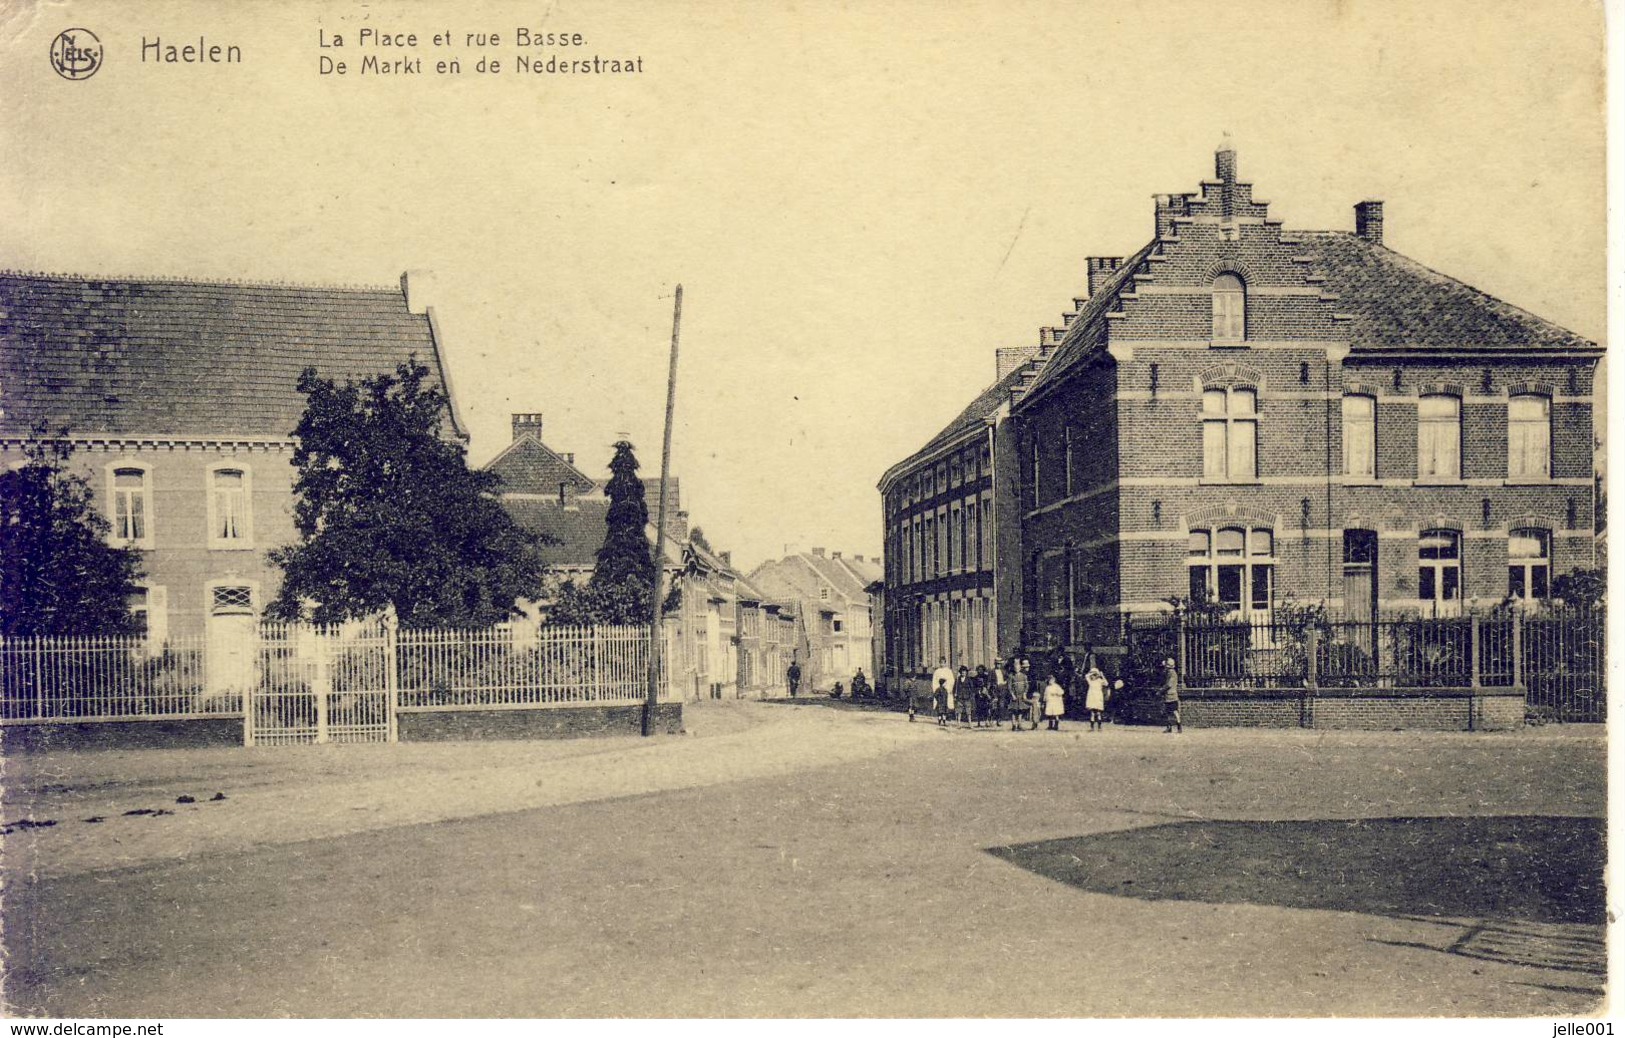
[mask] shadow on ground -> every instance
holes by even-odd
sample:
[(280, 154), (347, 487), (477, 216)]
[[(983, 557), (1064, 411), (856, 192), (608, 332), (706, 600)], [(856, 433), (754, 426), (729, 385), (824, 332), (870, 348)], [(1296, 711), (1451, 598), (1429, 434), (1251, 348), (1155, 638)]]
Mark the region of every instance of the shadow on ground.
[(1088, 891), (1146, 899), (1239, 903), (1358, 912), (1395, 917), (1472, 918), (1501, 922), (1601, 925), (1605, 920), (1603, 873), (1605, 857), (1604, 819), (1521, 815), (1470, 817), (1414, 817), (1297, 821), (1205, 821), (1168, 824), (989, 849), (990, 853), (1039, 874)]

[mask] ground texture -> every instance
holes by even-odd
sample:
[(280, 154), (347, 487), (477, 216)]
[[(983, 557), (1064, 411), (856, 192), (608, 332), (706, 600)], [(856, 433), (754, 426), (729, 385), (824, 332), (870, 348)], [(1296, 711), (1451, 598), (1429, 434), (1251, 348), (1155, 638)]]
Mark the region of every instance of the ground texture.
[(691, 707), (686, 736), (551, 743), (451, 744), (43, 754), (4, 762), (4, 997), (13, 1013), (59, 1016), (853, 1016), (1570, 1015), (1595, 1009), (1603, 995), (1603, 824), (1606, 769), (1602, 729), (1574, 726), (1502, 734), (1110, 729), (1102, 733), (948, 730), (870, 710), (730, 702)]

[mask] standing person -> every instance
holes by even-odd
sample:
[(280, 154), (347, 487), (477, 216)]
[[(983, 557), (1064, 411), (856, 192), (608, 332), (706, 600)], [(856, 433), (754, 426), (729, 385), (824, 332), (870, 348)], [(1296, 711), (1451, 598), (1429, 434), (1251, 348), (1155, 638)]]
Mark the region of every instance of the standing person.
[(798, 662), (793, 659), (786, 673), (790, 697), (794, 698), (797, 694), (802, 674), (801, 669)]
[(1048, 730), (1059, 731), (1059, 721), (1065, 710), (1065, 691), (1056, 676), (1052, 674), (1044, 690), (1043, 697), (1043, 713), (1048, 722)]
[(939, 727), (946, 727), (950, 716), (952, 694), (949, 684), (951, 677), (939, 677), (933, 695), (933, 703)]
[(977, 727), (985, 727), (995, 722), (993, 702), (993, 680), (985, 665), (979, 665), (972, 680), (974, 689)]
[(1028, 714), (1031, 689), (1029, 679), (1021, 660), (1018, 658), (1011, 661), (1013, 671), (1009, 678), (1009, 694), (1008, 717), (1013, 731), (1019, 731), (1021, 719)]
[(1031, 670), (1030, 660), (1024, 657), (1021, 661), (1021, 668), (1023, 673), (1027, 678), (1028, 689), (1027, 702), (1027, 708), (1029, 723), (1029, 730), (1036, 730), (1043, 716), (1043, 687)]
[(949, 668), (946, 658), (939, 658), (939, 666), (931, 675), (931, 686), (934, 695), (936, 688), (945, 687), (946, 691), (944, 702), (945, 717), (952, 714), (955, 704), (955, 673)]
[(1164, 700), (1165, 722), (1166, 722), (1165, 733), (1183, 732), (1180, 714), (1180, 699), (1179, 676), (1176, 661), (1170, 656), (1163, 661), (1165, 683)]
[(962, 725), (969, 726), (971, 722), (971, 712), (974, 707), (974, 690), (970, 685), (970, 672), (968, 666), (961, 664), (958, 669), (955, 686), (957, 692), (956, 699), (959, 712), (959, 720)]
[(1086, 688), (1086, 698), (1085, 707), (1088, 712), (1089, 727), (1091, 731), (1103, 730), (1103, 717), (1107, 696), (1107, 678), (1096, 663), (1090, 667), (1085, 676)]

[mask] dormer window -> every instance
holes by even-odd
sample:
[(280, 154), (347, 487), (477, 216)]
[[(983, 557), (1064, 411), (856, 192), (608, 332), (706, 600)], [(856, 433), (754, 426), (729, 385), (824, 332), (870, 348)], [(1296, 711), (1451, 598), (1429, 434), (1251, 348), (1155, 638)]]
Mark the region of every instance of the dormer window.
[(1246, 296), (1245, 285), (1239, 277), (1226, 272), (1217, 276), (1212, 284), (1212, 341), (1232, 343), (1244, 341), (1246, 337)]

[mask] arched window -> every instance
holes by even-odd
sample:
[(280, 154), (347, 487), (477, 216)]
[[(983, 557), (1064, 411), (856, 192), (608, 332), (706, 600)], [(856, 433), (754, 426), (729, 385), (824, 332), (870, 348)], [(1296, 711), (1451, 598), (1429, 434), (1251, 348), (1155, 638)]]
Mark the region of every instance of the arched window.
[(1422, 396), (1419, 401), (1418, 416), (1418, 475), (1419, 479), (1456, 480), (1461, 476), (1461, 444), (1460, 399), (1452, 395), (1437, 394)]
[(1550, 399), (1540, 395), (1518, 395), (1510, 398), (1508, 408), (1508, 477), (1516, 479), (1548, 479), (1550, 472)]
[(1193, 529), (1190, 534), (1188, 557), (1190, 598), (1194, 600), (1221, 603), (1231, 615), (1268, 622), (1273, 600), (1273, 532), (1266, 528), (1221, 527), (1216, 529)]
[(1245, 285), (1239, 277), (1226, 272), (1217, 276), (1212, 284), (1212, 340), (1219, 342), (1240, 342), (1246, 338), (1246, 296)]
[(1375, 478), (1375, 397), (1356, 394), (1343, 397), (1342, 405), (1344, 473), (1352, 477), (1370, 479)]
[(1257, 436), (1257, 391), (1247, 387), (1215, 387), (1204, 390), (1202, 404), (1203, 444), (1203, 477), (1212, 480), (1252, 480), (1256, 478)]
[(1460, 561), (1460, 534), (1452, 530), (1430, 529), (1421, 532), (1418, 543), (1418, 596), (1425, 612), (1435, 616), (1451, 616), (1460, 614), (1462, 597)]
[(1550, 535), (1548, 531), (1536, 528), (1515, 528), (1509, 531), (1508, 548), (1509, 561), (1508, 580), (1508, 594), (1527, 603), (1547, 600), (1550, 595)]

